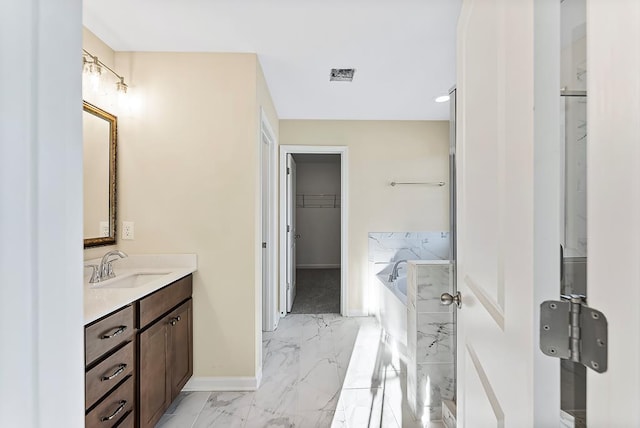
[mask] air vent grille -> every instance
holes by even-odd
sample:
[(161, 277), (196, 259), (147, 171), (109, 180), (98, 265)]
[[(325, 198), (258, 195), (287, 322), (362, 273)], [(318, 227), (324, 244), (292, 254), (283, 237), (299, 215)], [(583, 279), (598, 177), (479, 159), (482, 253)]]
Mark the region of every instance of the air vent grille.
[(330, 81), (344, 81), (351, 82), (353, 79), (355, 71), (355, 69), (337, 69), (333, 68), (335, 69), (331, 69), (330, 77)]

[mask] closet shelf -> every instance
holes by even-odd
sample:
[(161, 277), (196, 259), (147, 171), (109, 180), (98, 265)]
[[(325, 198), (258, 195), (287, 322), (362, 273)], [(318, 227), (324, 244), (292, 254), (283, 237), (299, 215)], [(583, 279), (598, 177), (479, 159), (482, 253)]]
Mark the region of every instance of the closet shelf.
[(340, 195), (332, 194), (296, 194), (296, 207), (301, 208), (340, 208)]

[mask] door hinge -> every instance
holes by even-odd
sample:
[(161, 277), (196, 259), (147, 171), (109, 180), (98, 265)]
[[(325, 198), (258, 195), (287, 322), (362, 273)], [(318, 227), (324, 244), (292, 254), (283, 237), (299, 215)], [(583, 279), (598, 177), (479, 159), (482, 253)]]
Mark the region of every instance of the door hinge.
[(287, 287), (286, 288), (288, 292), (290, 289), (290, 283), (287, 283)]
[(287, 233), (290, 232), (290, 225), (287, 225), (286, 230)]
[(262, 242), (262, 248), (265, 249), (267, 248), (267, 242)]
[(587, 306), (585, 295), (562, 295), (560, 301), (545, 301), (540, 306), (540, 348), (543, 353), (550, 356), (573, 361), (584, 365), (599, 373), (607, 372), (607, 343), (608, 339), (607, 326), (607, 319), (603, 313)]
[(287, 175), (290, 175), (291, 171), (289, 167), (287, 167), (286, 171)]

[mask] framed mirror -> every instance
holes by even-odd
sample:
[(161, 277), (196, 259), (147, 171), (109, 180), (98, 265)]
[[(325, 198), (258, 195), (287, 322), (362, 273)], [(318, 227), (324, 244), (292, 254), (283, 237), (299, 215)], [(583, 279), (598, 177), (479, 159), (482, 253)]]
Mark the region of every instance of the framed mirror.
[(85, 101), (83, 105), (83, 183), (84, 203), (83, 226), (84, 248), (116, 244), (116, 159), (117, 137), (117, 117)]

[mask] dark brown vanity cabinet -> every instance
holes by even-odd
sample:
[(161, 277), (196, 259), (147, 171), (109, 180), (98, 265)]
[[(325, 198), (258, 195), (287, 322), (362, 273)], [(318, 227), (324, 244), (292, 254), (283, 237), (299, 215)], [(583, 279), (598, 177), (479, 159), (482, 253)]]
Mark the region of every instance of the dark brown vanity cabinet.
[(135, 385), (135, 369), (136, 365), (135, 354), (135, 305), (129, 305), (85, 327), (85, 361), (86, 365), (85, 380), (85, 426), (89, 428), (98, 427), (108, 428), (117, 426), (130, 416), (134, 416), (136, 392)]
[(89, 428), (98, 427), (154, 427), (171, 403), (177, 396), (193, 373), (192, 275), (188, 275), (114, 312), (90, 324), (85, 327), (85, 356), (86, 364), (85, 403), (86, 411), (85, 426)]
[(191, 275), (140, 300), (139, 305), (140, 332), (138, 344), (139, 352), (139, 426), (143, 428), (155, 426), (166, 410), (179, 393), (193, 373), (193, 323), (191, 294), (192, 290)]

